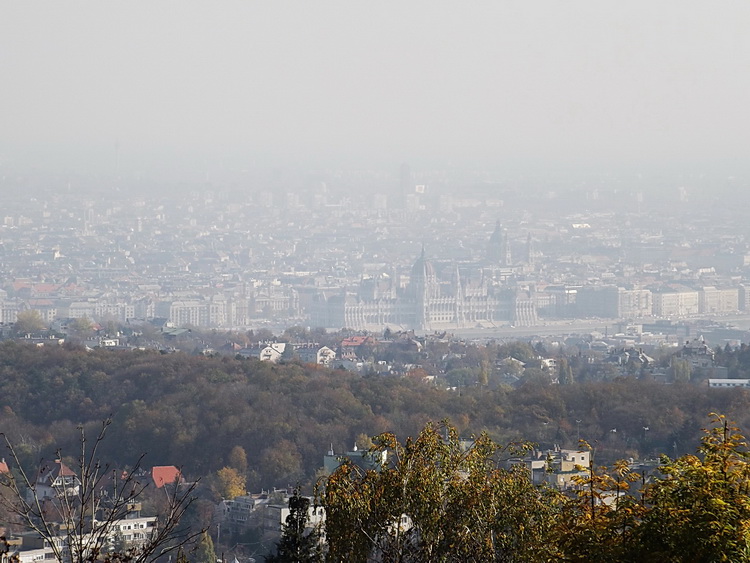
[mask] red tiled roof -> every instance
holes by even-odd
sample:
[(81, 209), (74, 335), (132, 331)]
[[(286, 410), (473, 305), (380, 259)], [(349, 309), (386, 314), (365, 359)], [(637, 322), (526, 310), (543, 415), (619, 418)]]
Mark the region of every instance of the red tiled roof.
[(9, 473), (10, 471), (8, 466), (4, 459), (0, 461), (0, 474)]
[(39, 283), (32, 286), (32, 291), (35, 293), (49, 293), (57, 291), (60, 287), (60, 284)]
[(55, 460), (57, 464), (58, 462), (60, 467), (59, 470), (59, 475), (64, 476), (74, 476), (76, 475), (74, 471), (70, 469), (70, 468), (60, 461)]
[(356, 347), (361, 345), (371, 340), (371, 337), (367, 336), (354, 336), (343, 339), (341, 343), (341, 347)]
[(182, 476), (180, 470), (174, 466), (154, 466), (151, 473), (152, 479), (157, 488), (162, 488), (164, 485), (182, 481)]
[(72, 470), (60, 460), (58, 459), (50, 462), (46, 462), (41, 465), (37, 478), (37, 482), (43, 484), (48, 484), (54, 481), (59, 476), (76, 476), (75, 472)]

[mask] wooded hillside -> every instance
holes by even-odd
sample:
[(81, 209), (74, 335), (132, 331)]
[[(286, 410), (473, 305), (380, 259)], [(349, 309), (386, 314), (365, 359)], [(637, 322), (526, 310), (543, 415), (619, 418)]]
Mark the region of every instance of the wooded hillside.
[(390, 431), (400, 438), (417, 435), (427, 422), (449, 418), (463, 437), (485, 431), (499, 443), (522, 439), (546, 445), (574, 446), (579, 435), (597, 447), (597, 459), (603, 463), (622, 457), (641, 457), (658, 453), (680, 454), (695, 451), (708, 412), (722, 412), (743, 427), (750, 427), (750, 393), (740, 389), (714, 389), (688, 384), (663, 385), (631, 378), (557, 386), (534, 379), (516, 389), (475, 385), (449, 391), (413, 377), (365, 376), (298, 363), (272, 364), (253, 360), (138, 351), (85, 350), (77, 347), (35, 347), (16, 342), (0, 344), (0, 425), (30, 465), (58, 449), (74, 451), (78, 424), (98, 424), (111, 414), (114, 420), (104, 456), (116, 463), (127, 464), (146, 451), (148, 465), (178, 464), (191, 476), (209, 475), (228, 464), (231, 450), (239, 445), (247, 453), (248, 490), (311, 482), (331, 444), (337, 453), (351, 449), (357, 439)]

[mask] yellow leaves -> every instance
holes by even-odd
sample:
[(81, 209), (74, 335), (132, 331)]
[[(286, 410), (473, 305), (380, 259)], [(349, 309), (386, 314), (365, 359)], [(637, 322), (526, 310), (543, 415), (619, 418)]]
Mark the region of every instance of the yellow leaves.
[[(428, 424), (420, 435), (400, 445), (391, 434), (375, 440), (375, 450), (389, 444), (399, 453), (392, 465), (366, 474), (340, 469), (329, 478), (326, 494), (332, 546), (338, 560), (353, 560), (348, 549), (357, 549), (376, 560), (403, 560), (408, 548), (424, 553), (424, 560), (491, 560), (501, 558), (524, 561), (549, 560), (660, 560), (745, 561), (750, 550), (750, 471), (744, 437), (722, 418), (715, 419), (721, 424), (707, 431), (699, 455), (686, 455), (674, 460), (663, 455), (660, 476), (636, 494), (642, 476), (622, 459), (607, 467), (575, 467), (581, 474), (571, 477), (577, 491), (569, 498), (554, 490), (533, 486), (524, 468), (500, 469), (495, 462), (499, 450), (507, 457), (510, 448), (500, 448), (485, 435), (478, 436), (471, 447), (462, 450), (454, 430)], [(392, 525), (408, 514), (408, 525)], [(386, 534), (388, 526), (399, 531), (397, 535)], [(346, 530), (337, 535), (336, 524)]]
[(579, 450), (586, 451), (592, 451), (593, 449), (591, 445), (585, 440), (584, 439), (580, 439), (578, 440)]
[(388, 560), (401, 558), (407, 549), (417, 548), (428, 560), (493, 560), (503, 541), (508, 547), (501, 553), (516, 553), (515, 559), (527, 560), (533, 544), (537, 551), (544, 542), (538, 541), (552, 526), (550, 515), (560, 498), (542, 494), (530, 481), (526, 471), (498, 469), (493, 458), (500, 448), (485, 434), (476, 437), (468, 449), (463, 448), (455, 427), (443, 423), (438, 426), (428, 424), (416, 438), (410, 438), (401, 446), (392, 435), (381, 435), (374, 440), (376, 450), (388, 446), (396, 452), (392, 465), (364, 475), (338, 469), (328, 480), (325, 495), (331, 549), (339, 560), (350, 560), (356, 555), (346, 549), (367, 545), (366, 553), (376, 559)]
[(245, 488), (246, 484), (245, 477), (239, 473), (236, 469), (229, 467), (224, 467), (216, 472), (214, 480), (214, 486), (217, 493), (223, 498), (229, 500), (233, 499), (238, 496), (246, 494)]

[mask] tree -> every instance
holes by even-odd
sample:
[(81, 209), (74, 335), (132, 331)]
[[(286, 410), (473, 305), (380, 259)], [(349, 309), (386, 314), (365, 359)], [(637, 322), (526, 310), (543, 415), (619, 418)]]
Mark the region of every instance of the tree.
[(241, 446), (234, 446), (230, 452), (228, 458), (228, 465), (242, 475), (246, 474), (248, 469), (247, 455), (245, 449)]
[[(621, 460), (616, 462), (612, 468), (601, 466), (596, 468), (591, 455), (589, 467), (578, 469), (587, 470), (586, 474), (572, 477), (576, 487), (574, 495), (565, 502), (556, 529), (556, 540), (567, 561), (585, 562), (590, 561), (628, 561), (641, 559), (632, 559), (626, 556), (631, 547), (634, 531), (644, 511), (643, 507), (629, 493), (631, 484), (642, 477), (630, 469), (628, 462)], [(590, 450), (590, 445), (581, 439), (580, 446)]]
[(665, 476), (647, 487), (644, 494), (648, 508), (636, 532), (634, 551), (639, 550), (643, 561), (677, 562), (682, 561), (750, 561), (750, 500), (747, 495), (750, 484), (750, 456), (745, 438), (734, 425), (728, 422), (724, 416), (711, 413), (713, 427), (705, 431), (699, 450), (700, 456), (686, 455), (674, 460), (663, 455), (660, 471)]
[(309, 520), (310, 499), (300, 495), (297, 488), (289, 500), (289, 513), (284, 524), (281, 538), (277, 545), (276, 554), (265, 557), (267, 563), (318, 563), (324, 561), (320, 530), (316, 527), (306, 532)]
[(88, 317), (84, 316), (85, 317), (81, 317), (73, 319), (69, 325), (69, 329), (76, 335), (80, 337), (89, 336), (93, 328), (93, 323)]
[(230, 500), (242, 495), (246, 494), (246, 480), (245, 476), (240, 474), (237, 470), (231, 467), (224, 467), (216, 472), (214, 479), (214, 487), (218, 495), (224, 499)]
[(692, 375), (692, 368), (690, 362), (687, 360), (674, 357), (671, 361), (669, 372), (674, 382), (689, 382)]
[(630, 484), (646, 478), (631, 470), (627, 462), (619, 461), (611, 469), (590, 467), (588, 475), (577, 479), (578, 495), (565, 504), (559, 526), (557, 539), (566, 561), (637, 561), (666, 563), (730, 561), (735, 562), (750, 561), (750, 501), (747, 496), (750, 485), (750, 456), (747, 443), (736, 427), (721, 415), (711, 414), (713, 426), (705, 431), (697, 455), (686, 455), (674, 460), (662, 455), (657, 479), (640, 489), (640, 497), (630, 493)]
[[(195, 484), (184, 487), (165, 487), (166, 499), (157, 521), (140, 542), (126, 547), (126, 553), (112, 553), (121, 540), (119, 533), (121, 522), (130, 516), (148, 485), (138, 481), (136, 475), (141, 471), (142, 455), (130, 471), (117, 471), (99, 459), (98, 454), (112, 420), (108, 419), (103, 421), (93, 442), (89, 441), (83, 427), (80, 427), (80, 450), (72, 470), (63, 463), (61, 452), (57, 451), (57, 459), (51, 462), (42, 461), (38, 475), (31, 476), (22, 466), (17, 451), (6, 435), (2, 433), (13, 468), (0, 483), (5, 493), (0, 498), (6, 509), (27, 528), (39, 534), (51, 548), (57, 562), (87, 563), (126, 557), (131, 563), (152, 561), (190, 543), (202, 533), (180, 527), (180, 521), (192, 503)], [(48, 485), (39, 477), (48, 474), (56, 476)]]
[(200, 540), (189, 558), (192, 563), (216, 563), (217, 559), (214, 548), (213, 542), (211, 537), (207, 531), (203, 531), (200, 536)]
[(263, 450), (259, 458), (259, 468), (263, 477), (267, 480), (275, 477), (278, 484), (293, 482), (297, 481), (302, 475), (301, 456), (298, 448), (295, 443), (288, 440), (283, 439)]
[(18, 334), (32, 334), (40, 331), (46, 329), (46, 324), (37, 310), (31, 310), (22, 311), (17, 314), (17, 319), (14, 325), (14, 331)]
[(567, 359), (563, 357), (559, 359), (558, 366), (558, 378), (559, 384), (566, 385), (572, 385), (574, 382), (573, 371)]
[(519, 453), (516, 448), (501, 448), (484, 434), (476, 438), (468, 449), (463, 447), (455, 428), (446, 422), (438, 426), (427, 424), (416, 439), (409, 438), (402, 446), (391, 433), (375, 437), (375, 446), (367, 453), (380, 464), (378, 469), (363, 471), (350, 462), (345, 462), (326, 480), (323, 498), (326, 514), (326, 533), (329, 559), (336, 561), (366, 562), (371, 560), (412, 562), (443, 561), (546, 561), (556, 557), (555, 545), (550, 541), (562, 497), (552, 489), (534, 487), (525, 468), (500, 469), (497, 464), (497, 455), (502, 452)]
[(355, 440), (355, 444), (358, 450), (366, 451), (370, 449), (374, 445), (371, 437), (364, 433), (359, 433)]

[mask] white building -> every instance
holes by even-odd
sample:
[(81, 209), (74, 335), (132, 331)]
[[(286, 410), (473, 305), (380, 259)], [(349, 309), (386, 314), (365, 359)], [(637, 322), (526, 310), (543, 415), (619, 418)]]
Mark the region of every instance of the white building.
[(708, 386), (711, 388), (750, 388), (750, 379), (713, 379), (709, 378), (708, 381)]

